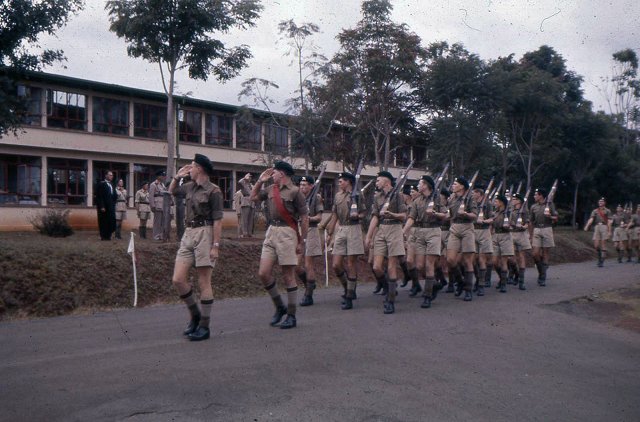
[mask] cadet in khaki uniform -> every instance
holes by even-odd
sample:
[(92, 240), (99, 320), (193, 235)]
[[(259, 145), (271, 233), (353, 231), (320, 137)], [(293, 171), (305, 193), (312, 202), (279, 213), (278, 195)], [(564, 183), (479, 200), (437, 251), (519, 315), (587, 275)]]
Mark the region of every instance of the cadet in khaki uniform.
[(127, 206), (127, 192), (124, 186), (124, 181), (121, 179), (119, 179), (117, 185), (116, 190), (117, 200), (116, 198), (115, 212), (116, 224), (115, 239), (121, 239), (121, 230), (123, 222), (126, 218)]
[[(357, 277), (357, 257), (364, 254), (364, 248), (362, 230), (360, 223), (366, 211), (362, 197), (358, 195), (356, 204), (352, 204), (352, 192), (355, 182), (355, 176), (349, 172), (338, 173), (338, 191), (335, 195), (331, 216), (325, 227), (328, 235), (328, 245), (333, 236), (332, 267), (336, 275), (340, 280), (344, 289), (342, 309), (348, 310), (353, 308), (353, 301), (356, 297)], [(346, 267), (343, 261), (346, 256)]]
[[(280, 325), (280, 329), (288, 329), (296, 327), (297, 323), (296, 317), (297, 285), (295, 278), (295, 268), (298, 263), (298, 255), (302, 254), (306, 240), (309, 222), (308, 215), (308, 209), (304, 196), (292, 182), (291, 177), (294, 173), (293, 167), (286, 162), (278, 161), (273, 167), (266, 170), (261, 174), (251, 193), (251, 200), (256, 202), (265, 201), (269, 220), (269, 226), (265, 235), (260, 261), (259, 276), (265, 288), (270, 295), (276, 309), (270, 323), (271, 326), (277, 326), (286, 313), (287, 317)], [(272, 275), (274, 266), (276, 262), (280, 265), (286, 287), (288, 303), (285, 307)], [(271, 178), (274, 183), (264, 189), (262, 185)]]
[(626, 228), (630, 220), (628, 215), (624, 211), (622, 205), (618, 205), (615, 213), (612, 218), (613, 240), (618, 256), (618, 264), (623, 262), (624, 251), (628, 249), (628, 238)]
[(149, 184), (145, 182), (142, 186), (141, 189), (136, 192), (135, 199), (135, 205), (137, 209), (137, 215), (140, 221), (139, 224), (139, 234), (142, 239), (146, 239), (146, 223), (150, 216), (151, 209), (150, 208), (149, 194), (148, 187), (149, 189)]
[(547, 205), (546, 200), (547, 192), (542, 189), (536, 189), (534, 193), (534, 203), (530, 209), (530, 224), (529, 228), (533, 252), (533, 256), (538, 272), (538, 283), (541, 287), (546, 285), (547, 272), (549, 265), (549, 250), (555, 245), (552, 226), (558, 219), (558, 215), (554, 204)]
[(167, 191), (167, 189), (164, 184), (166, 174), (165, 170), (156, 171), (156, 180), (151, 185), (149, 190), (150, 194), (151, 210), (153, 214), (153, 230), (152, 234), (154, 240), (163, 240), (163, 229), (164, 223), (163, 219), (164, 215), (163, 210), (163, 193)]
[(243, 196), (241, 190), (237, 190), (233, 197), (233, 206), (232, 204), (233, 209), (236, 213), (237, 219), (237, 233), (238, 237), (242, 237), (242, 230), (241, 207), (241, 203)]
[[(411, 226), (408, 232), (404, 232), (405, 240), (406, 257), (405, 258), (406, 265), (412, 284), (409, 295), (410, 297), (414, 297), (423, 290), (420, 284), (418, 271), (416, 267), (416, 249), (415, 226)], [(417, 185), (412, 185), (403, 187), (404, 200), (407, 207), (407, 215), (410, 215), (413, 207), (414, 200), (420, 196)], [(405, 287), (409, 279), (405, 279), (401, 287)]]
[(508, 202), (506, 196), (498, 194), (494, 201), (495, 213), (492, 219), (492, 226), (494, 230), (494, 234), (492, 240), (493, 243), (494, 267), (499, 269), (499, 289), (501, 293), (507, 293), (506, 289), (508, 269), (508, 259), (514, 255), (514, 246), (511, 231), (510, 221), (507, 209)]
[(241, 221), (241, 237), (252, 237), (254, 229), (255, 203), (250, 200), (250, 195), (253, 188), (251, 181), (252, 174), (248, 173), (239, 181), (240, 189), (242, 196), (240, 205)]
[(446, 254), (450, 228), (451, 223), (448, 211), (448, 204), (451, 193), (448, 189), (444, 188), (439, 192), (440, 203), (442, 211), (446, 213), (446, 217), (441, 220), (441, 256), (435, 271), (435, 278), (442, 286), (449, 285), (445, 293), (454, 293), (454, 288), (453, 283), (448, 282), (449, 276), (449, 267), (448, 267)]
[(436, 292), (435, 267), (441, 254), (442, 238), (440, 226), (440, 221), (446, 217), (446, 213), (442, 211), (438, 195), (432, 197), (435, 183), (429, 175), (423, 175), (418, 184), (419, 196), (414, 199), (408, 215), (407, 221), (403, 230), (406, 235), (414, 227), (416, 271), (420, 277), (425, 276), (422, 308), (430, 308)]
[(513, 207), (510, 217), (511, 232), (514, 248), (515, 260), (518, 267), (518, 286), (520, 290), (526, 290), (525, 283), (525, 273), (526, 267), (525, 252), (532, 249), (527, 229), (529, 221), (527, 209), (523, 206), (524, 202), (524, 197), (519, 194), (514, 194), (511, 200)]
[[(456, 292), (456, 296), (461, 295), (463, 290), (465, 291), (464, 301), (471, 301), (472, 297), (473, 279), (474, 275), (473, 264), (475, 249), (475, 234), (473, 224), (477, 217), (476, 211), (477, 205), (471, 196), (464, 198), (469, 188), (469, 182), (463, 177), (457, 177), (454, 181), (452, 187), (453, 193), (449, 200), (448, 209), (451, 222), (451, 226), (447, 246), (447, 262), (449, 269), (451, 279), (455, 278), (458, 282), (458, 288)], [(464, 269), (464, 280), (463, 282), (459, 267), (461, 259)]]
[[(474, 188), (472, 193), (473, 199), (477, 205), (477, 213), (478, 217), (474, 225), (474, 229), (476, 249), (476, 259), (478, 270), (474, 290), (478, 296), (484, 296), (484, 291), (485, 281), (487, 277), (487, 266), (492, 262), (493, 246), (491, 227), (493, 223), (493, 206), (488, 197), (483, 206), (482, 202), (485, 196), (484, 187), (479, 185)], [(491, 267), (488, 271), (491, 272)]]
[(305, 287), (303, 299), (300, 303), (300, 306), (308, 306), (313, 305), (313, 292), (316, 287), (316, 277), (314, 265), (314, 258), (323, 255), (323, 251), (318, 228), (318, 224), (322, 221), (322, 216), (324, 209), (322, 198), (318, 193), (312, 201), (310, 195), (314, 185), (314, 178), (311, 176), (302, 176), (299, 184), (299, 188), (306, 200), (309, 211), (309, 228), (307, 234), (304, 253), (300, 257), (300, 262), (296, 270), (297, 275), (301, 278)]
[(594, 227), (594, 233), (593, 237), (594, 247), (597, 253), (598, 259), (597, 263), (598, 267), (603, 267), (603, 266), (607, 251), (606, 241), (611, 237), (612, 227), (612, 213), (606, 206), (605, 198), (603, 196), (598, 202), (598, 208), (594, 209), (591, 214), (589, 219), (584, 228), (587, 232), (593, 223)]
[(398, 267), (400, 258), (405, 255), (403, 238), (402, 225), (406, 218), (406, 206), (401, 195), (397, 194), (390, 198), (388, 198), (394, 182), (393, 176), (387, 171), (378, 172), (376, 183), (376, 187), (381, 190), (374, 197), (371, 220), (365, 241), (365, 249), (373, 247), (374, 259), (373, 270), (378, 283), (386, 282), (384, 262), (387, 257), (387, 273), (389, 277), (387, 283), (388, 291), (384, 304), (384, 314), (391, 314), (395, 312), (395, 300), (397, 293)]
[[(207, 340), (210, 336), (210, 319), (213, 302), (213, 293), (211, 283), (212, 272), (219, 255), (219, 250), (222, 226), (223, 209), (223, 197), (220, 188), (210, 181), (210, 176), (213, 172), (213, 167), (209, 159), (204, 155), (196, 154), (192, 163), (181, 168), (171, 182), (168, 191), (175, 195), (179, 190), (186, 196), (186, 226), (176, 258), (173, 277), (173, 283), (182, 299), (186, 304), (190, 312), (191, 319), (184, 333), (192, 341)], [(192, 289), (188, 281), (188, 274), (190, 267), (196, 267), (200, 297), (200, 309), (199, 309)], [(191, 177), (189, 181), (179, 186), (179, 178)]]
[(636, 253), (637, 263), (640, 263), (640, 205), (637, 205), (636, 213), (631, 215), (630, 222), (628, 226), (628, 231), (630, 243), (630, 249), (635, 249)]

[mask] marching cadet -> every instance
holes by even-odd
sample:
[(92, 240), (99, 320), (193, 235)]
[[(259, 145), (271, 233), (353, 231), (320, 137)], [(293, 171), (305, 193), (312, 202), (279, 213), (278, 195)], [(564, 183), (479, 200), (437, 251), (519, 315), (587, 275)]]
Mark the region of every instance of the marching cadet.
[(474, 290), (478, 296), (484, 296), (484, 289), (488, 264), (492, 262), (493, 246), (491, 231), (491, 226), (493, 222), (493, 206), (489, 198), (485, 198), (484, 186), (479, 185), (474, 188), (472, 193), (473, 199), (477, 205), (477, 209), (476, 213), (478, 217), (474, 224), (476, 255), (477, 268), (478, 268)]
[(623, 263), (624, 250), (628, 249), (628, 239), (626, 227), (629, 222), (629, 216), (625, 214), (622, 205), (619, 204), (616, 209), (616, 213), (612, 216), (613, 239), (614, 245), (618, 254), (618, 263)]
[[(435, 182), (429, 175), (423, 175), (418, 184), (419, 195), (414, 199), (410, 208), (407, 220), (403, 229), (404, 233), (408, 235), (412, 228), (414, 229), (415, 245), (414, 244), (415, 254), (416, 271), (420, 277), (425, 276), (422, 308), (430, 308), (436, 292), (435, 267), (441, 253), (442, 239), (440, 224), (441, 219), (446, 218), (446, 213), (442, 212), (439, 198), (433, 196)], [(418, 291), (411, 290), (415, 297)]]
[[(447, 245), (447, 261), (451, 278), (450, 282), (455, 278), (459, 284), (455, 296), (461, 296), (463, 289), (465, 293), (464, 301), (472, 301), (473, 276), (474, 278), (473, 264), (475, 249), (475, 236), (473, 224), (477, 217), (477, 203), (467, 194), (469, 187), (469, 182), (463, 177), (457, 177), (454, 181), (452, 187), (453, 193), (449, 201), (448, 208), (451, 224)], [(460, 254), (464, 270), (464, 281), (459, 269)]]
[(121, 239), (121, 230), (123, 222), (126, 218), (127, 206), (127, 192), (124, 186), (124, 181), (121, 179), (119, 179), (117, 185), (116, 190), (117, 200), (116, 198), (115, 213), (116, 222), (115, 239)]
[(504, 195), (498, 194), (494, 201), (495, 213), (492, 219), (492, 225), (494, 230), (494, 234), (492, 239), (494, 255), (494, 267), (499, 270), (499, 289), (501, 293), (506, 293), (507, 276), (508, 268), (508, 259), (514, 255), (514, 245), (510, 229), (510, 221), (507, 212), (507, 207), (508, 203), (507, 199)]
[[(188, 307), (191, 317), (189, 324), (183, 334), (188, 336), (189, 340), (196, 341), (207, 340), (210, 336), (210, 319), (213, 302), (213, 294), (211, 282), (212, 271), (219, 256), (223, 211), (223, 197), (220, 188), (210, 181), (210, 176), (213, 172), (213, 167), (209, 159), (204, 155), (196, 154), (192, 163), (181, 168), (171, 182), (169, 186), (169, 193), (176, 194), (180, 189), (184, 193), (186, 200), (186, 227), (176, 257), (173, 278), (173, 283), (181, 298)], [(200, 309), (188, 280), (188, 275), (190, 267), (196, 267), (200, 297)], [(179, 179), (191, 176), (189, 181), (179, 186)]]
[(405, 255), (402, 226), (406, 218), (406, 206), (400, 194), (389, 197), (395, 181), (394, 177), (387, 171), (382, 171), (377, 174), (376, 187), (381, 191), (375, 194), (372, 209), (372, 216), (365, 242), (365, 250), (373, 246), (374, 260), (373, 271), (378, 282), (382, 283), (386, 280), (385, 276), (384, 261), (387, 257), (388, 292), (384, 302), (384, 314), (391, 314), (395, 312), (395, 300), (397, 293), (398, 267), (400, 258)]
[[(409, 295), (411, 297), (417, 296), (422, 290), (419, 280), (419, 275), (416, 266), (416, 249), (415, 226), (411, 226), (408, 233), (405, 230), (404, 234), (406, 240), (405, 244), (406, 254), (405, 260), (406, 264), (412, 284)], [(407, 205), (407, 215), (410, 215), (413, 207), (413, 203), (420, 195), (417, 185), (412, 185), (403, 187), (403, 191), (406, 207)], [(401, 287), (407, 286), (408, 280), (406, 277)]]
[(526, 290), (525, 283), (525, 273), (526, 267), (525, 252), (532, 249), (528, 233), (528, 229), (529, 219), (527, 210), (524, 204), (524, 197), (520, 194), (514, 194), (511, 201), (513, 208), (510, 216), (511, 234), (513, 243), (515, 258), (515, 262), (518, 268), (518, 278), (517, 282), (520, 290)]
[(137, 209), (137, 215), (140, 221), (139, 226), (139, 234), (142, 239), (146, 239), (146, 223), (150, 216), (149, 196), (150, 196), (148, 189), (150, 185), (146, 182), (144, 182), (141, 188), (136, 193), (134, 201)]
[(606, 206), (606, 202), (604, 196), (598, 200), (598, 208), (594, 209), (591, 214), (589, 219), (584, 227), (584, 231), (588, 231), (592, 224), (594, 224), (594, 232), (593, 239), (594, 247), (596, 250), (598, 258), (597, 267), (603, 267), (603, 266), (607, 251), (606, 241), (611, 237), (612, 229), (612, 213)]
[(318, 224), (322, 221), (322, 217), (324, 209), (322, 198), (320, 194), (316, 194), (314, 199), (309, 198), (315, 182), (313, 176), (302, 176), (299, 184), (299, 188), (306, 200), (309, 210), (308, 218), (309, 222), (309, 226), (306, 239), (305, 249), (300, 257), (300, 263), (296, 269), (297, 275), (302, 279), (305, 290), (300, 306), (308, 306), (313, 305), (313, 292), (316, 287), (316, 278), (314, 262), (314, 258), (323, 255), (323, 251), (318, 228)]
[(629, 237), (630, 241), (630, 248), (635, 249), (636, 253), (637, 263), (640, 263), (640, 203), (637, 207), (635, 214), (632, 214), (628, 228)]
[(152, 234), (154, 240), (162, 241), (163, 239), (163, 195), (167, 190), (164, 184), (166, 177), (166, 172), (163, 170), (159, 170), (156, 174), (156, 180), (150, 185), (149, 192), (151, 203), (151, 210), (153, 214), (153, 230)]
[(435, 276), (441, 287), (448, 284), (448, 289), (444, 292), (449, 293), (454, 293), (454, 283), (448, 281), (449, 277), (449, 267), (448, 267), (446, 254), (450, 228), (451, 223), (448, 211), (449, 200), (451, 193), (448, 189), (442, 188), (439, 193), (439, 196), (441, 208), (446, 215), (441, 221), (441, 254), (437, 267), (436, 265)]
[[(353, 301), (356, 297), (357, 277), (357, 257), (365, 253), (363, 241), (362, 230), (360, 223), (365, 216), (364, 200), (360, 195), (356, 196), (358, 202), (352, 206), (353, 191), (356, 179), (354, 175), (348, 172), (338, 173), (338, 192), (335, 194), (331, 217), (321, 229), (326, 227), (328, 245), (333, 237), (332, 267), (336, 275), (340, 280), (344, 290), (342, 307), (345, 311), (353, 308)], [(346, 256), (346, 266), (343, 260)]]
[(549, 250), (555, 246), (553, 231), (552, 226), (558, 219), (558, 215), (553, 203), (547, 204), (546, 200), (547, 192), (543, 189), (539, 188), (534, 191), (534, 203), (530, 209), (530, 224), (529, 228), (533, 252), (533, 256), (538, 272), (538, 283), (541, 287), (546, 285), (547, 272), (549, 265)]
[[(297, 326), (296, 315), (297, 287), (295, 276), (295, 268), (298, 262), (298, 255), (302, 254), (306, 240), (309, 222), (308, 215), (308, 209), (304, 196), (291, 180), (294, 173), (293, 166), (283, 161), (277, 161), (272, 168), (265, 170), (260, 176), (252, 191), (250, 198), (255, 202), (265, 201), (269, 220), (269, 226), (265, 235), (260, 259), (259, 276), (276, 309), (269, 325), (274, 326), (280, 325), (280, 329), (289, 329)], [(280, 266), (287, 292), (287, 306), (285, 307), (273, 277), (273, 268), (276, 263)], [(264, 183), (272, 178), (273, 184), (263, 189)], [(285, 321), (280, 324), (281, 319), (287, 314)]]

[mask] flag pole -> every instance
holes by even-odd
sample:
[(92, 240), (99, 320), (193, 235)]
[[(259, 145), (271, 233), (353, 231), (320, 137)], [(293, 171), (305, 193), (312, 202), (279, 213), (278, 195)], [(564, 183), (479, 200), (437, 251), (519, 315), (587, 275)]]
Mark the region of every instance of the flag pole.
[(324, 246), (325, 270), (325, 287), (328, 287), (329, 282), (328, 265), (328, 250), (327, 250), (329, 245), (327, 243), (327, 232), (325, 227), (324, 234)]

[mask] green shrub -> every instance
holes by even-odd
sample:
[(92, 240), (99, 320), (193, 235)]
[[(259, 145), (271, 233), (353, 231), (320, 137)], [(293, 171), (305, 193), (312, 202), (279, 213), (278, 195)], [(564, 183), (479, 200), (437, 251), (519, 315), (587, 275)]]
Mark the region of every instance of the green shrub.
[(65, 210), (49, 209), (44, 212), (32, 218), (30, 221), (34, 228), (42, 234), (52, 237), (66, 237), (73, 234), (73, 230), (68, 221), (68, 217), (70, 213), (70, 210)]

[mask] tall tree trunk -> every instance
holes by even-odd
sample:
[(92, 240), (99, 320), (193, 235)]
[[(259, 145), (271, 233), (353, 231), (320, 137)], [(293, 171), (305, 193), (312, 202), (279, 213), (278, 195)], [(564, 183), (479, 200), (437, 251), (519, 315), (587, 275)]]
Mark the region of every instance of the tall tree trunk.
[(167, 176), (171, 177), (175, 174), (176, 166), (176, 147), (177, 143), (176, 134), (176, 114), (174, 108), (174, 101), (173, 97), (175, 77), (175, 67), (172, 67), (169, 72), (170, 74), (170, 78), (167, 96), (167, 140), (168, 144), (167, 151)]

